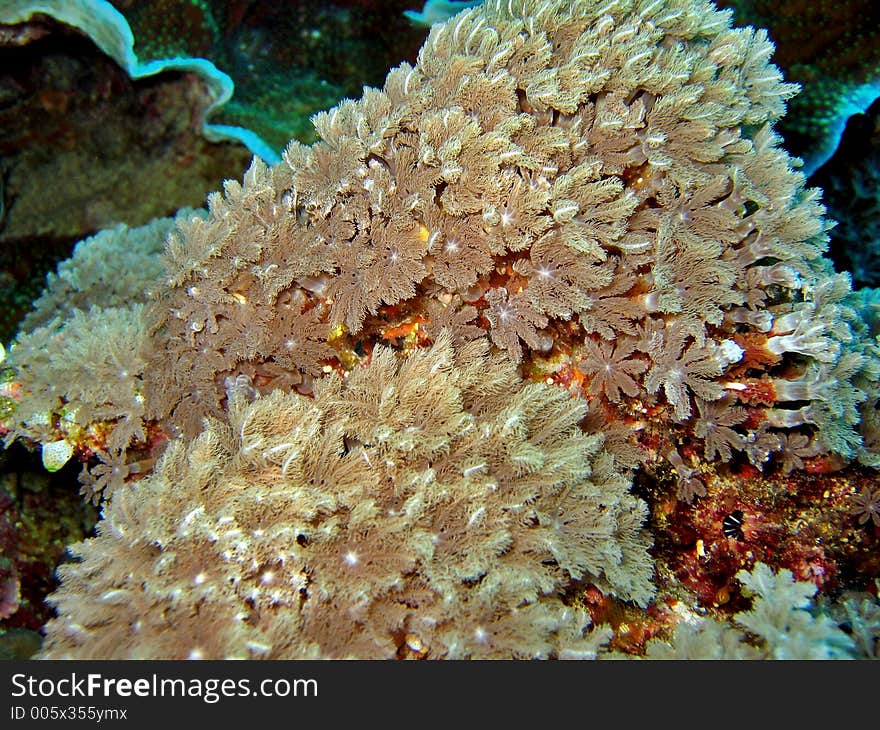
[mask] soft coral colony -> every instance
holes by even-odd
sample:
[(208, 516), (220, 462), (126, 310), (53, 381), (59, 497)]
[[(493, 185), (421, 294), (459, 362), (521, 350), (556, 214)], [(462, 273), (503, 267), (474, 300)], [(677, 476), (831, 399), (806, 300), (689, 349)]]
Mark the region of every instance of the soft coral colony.
[[(102, 462), (83, 477), (86, 491), (106, 502), (97, 537), (72, 548), (79, 561), (63, 566), (43, 654), (49, 657), (592, 656), (609, 635), (568, 599), (583, 584), (644, 606), (654, 593), (644, 502), (629, 493), (633, 466), (670, 470), (685, 501), (705, 493), (701, 468), (728, 460), (776, 474), (857, 459), (870, 466), (879, 461), (876, 407), (880, 364), (871, 293), (856, 293), (823, 255), (827, 226), (817, 190), (809, 190), (771, 129), (794, 90), (768, 61), (773, 47), (762, 30), (730, 28), (730, 15), (695, 0), (578, 2), (490, 1), (433, 27), (415, 65), (392, 69), (384, 85), (315, 118), (320, 141), (309, 147), (294, 142), (272, 169), (256, 159), (242, 180), (211, 196), (206, 215), (182, 214), (167, 242), (164, 274), (151, 274), (125, 298), (90, 300), (90, 266), (128, 268), (148, 247), (130, 251), (126, 266), (99, 258), (95, 239), (76, 252), (84, 275), (59, 274), (10, 355), (17, 405), (5, 422), (11, 433)], [(154, 241), (176, 224), (167, 221), (150, 230)], [(76, 293), (91, 309), (60, 304)]]

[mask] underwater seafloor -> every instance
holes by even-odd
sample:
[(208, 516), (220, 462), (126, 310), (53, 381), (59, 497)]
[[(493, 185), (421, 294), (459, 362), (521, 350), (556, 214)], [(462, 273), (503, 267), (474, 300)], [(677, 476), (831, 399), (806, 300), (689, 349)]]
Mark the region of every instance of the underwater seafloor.
[(458, 2), (201, 0), (0, 0), (0, 334), (6, 347), (0, 391), (0, 658), (686, 658), (867, 659), (880, 652), (880, 171), (880, 11), (872, 0), (740, 0), (718, 3), (684, 0)]

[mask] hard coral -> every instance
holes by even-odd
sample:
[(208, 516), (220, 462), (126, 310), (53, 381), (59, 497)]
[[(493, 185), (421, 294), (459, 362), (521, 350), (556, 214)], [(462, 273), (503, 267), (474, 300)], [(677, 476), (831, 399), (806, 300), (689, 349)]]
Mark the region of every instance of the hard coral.
[(848, 120), (853, 116), (864, 112), (880, 95), (880, 7), (872, 0), (720, 0), (719, 5), (734, 9), (737, 23), (766, 28), (779, 47), (775, 58), (789, 79), (802, 85), (802, 90), (793, 101), (791, 112), (780, 125), (789, 151), (805, 159), (804, 170), (809, 177), (834, 154)]
[(365, 83), (376, 84), (383, 78), (389, 65), (416, 54), (421, 37), (400, 14), (408, 0), (335, 0), (331, 3), (317, 3), (310, 0), (185, 0), (113, 0), (130, 25), (139, 57), (150, 64), (171, 58), (205, 58), (230, 75), (235, 85), (234, 96), (211, 116), (217, 127), (246, 128), (263, 140), (270, 150), (251, 149), (265, 159), (275, 161), (291, 137), (311, 142), (315, 137), (311, 116), (344, 98), (358, 95)]

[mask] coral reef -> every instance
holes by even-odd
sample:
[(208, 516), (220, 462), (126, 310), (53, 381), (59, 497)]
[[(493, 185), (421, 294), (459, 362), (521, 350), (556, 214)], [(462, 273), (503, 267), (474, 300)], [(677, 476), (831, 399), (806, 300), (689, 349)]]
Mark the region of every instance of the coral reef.
[[(231, 175), (238, 175), (251, 155), (239, 145), (209, 143), (199, 132), (199, 112), (206, 103), (206, 84), (195, 74), (164, 74), (134, 82), (122, 68), (90, 41), (66, 26), (43, 19), (26, 24), (0, 27), (0, 100), (0, 268), (0, 291), (4, 304), (0, 320), (0, 339), (7, 343), (20, 319), (38, 293), (46, 272), (68, 255), (74, 242), (121, 221), (135, 226), (188, 205), (202, 205), (206, 194)], [(8, 3), (0, 3), (0, 20), (4, 15)]]
[(523, 381), (504, 357), (488, 358), (485, 340), (454, 349), (443, 333), (432, 348), (400, 358), (387, 348), (376, 348), (370, 365), (344, 379), (328, 378), (316, 384), (313, 401), (277, 390), (250, 403), (242, 392), (231, 399), (228, 423), (213, 421), (188, 445), (175, 439), (152, 476), (114, 493), (95, 538), (71, 549), (78, 562), (60, 567), (63, 587), (50, 598), (61, 617), (48, 623), (44, 658), (195, 658), (394, 657), (408, 651), (428, 658), (557, 657), (593, 655), (606, 632), (584, 636), (590, 618), (564, 605), (559, 595), (570, 583), (587, 578), (643, 605), (650, 596), (652, 567), (640, 527), (646, 507), (627, 493), (628, 482), (600, 447), (602, 438), (583, 434), (577, 426), (587, 408), (557, 388)]
[[(2, 233), (4, 242), (35, 236), (58, 238), (80, 237), (122, 220), (134, 226), (186, 205), (200, 204), (208, 190), (240, 168), (249, 155), (238, 145), (211, 145), (199, 136), (200, 118), (210, 92), (200, 77), (191, 73), (166, 73), (133, 81), (124, 67), (69, 27), (41, 19), (46, 34), (29, 42), (10, 42), (2, 49), (4, 61), (0, 82), (4, 100), (0, 120), (3, 136), (4, 171), (8, 204)], [(41, 183), (48, 178), (56, 181), (54, 196), (46, 196)]]
[[(728, 610), (735, 599), (735, 577), (739, 571), (752, 569), (757, 562), (791, 571), (797, 580), (811, 583), (826, 594), (834, 594), (844, 587), (875, 591), (874, 580), (880, 573), (879, 531), (859, 521), (857, 495), (869, 493), (876, 480), (876, 471), (857, 466), (831, 474), (797, 470), (765, 476), (748, 467), (733, 470), (722, 463), (700, 475), (706, 481), (706, 494), (691, 505), (675, 500), (675, 478), (667, 475), (650, 500), (652, 507), (651, 525), (657, 541), (655, 553), (660, 584), (681, 586), (694, 595), (701, 606)], [(725, 533), (724, 521), (735, 513), (739, 529)]]
[[(147, 323), (142, 311), (149, 291), (159, 283), (162, 269), (160, 256), (166, 237), (180, 221), (198, 214), (186, 208), (175, 218), (158, 219), (137, 229), (121, 226), (103, 231), (75, 246), (73, 256), (48, 277), (47, 287), (26, 318), (9, 354), (4, 384), (0, 390), (0, 405), (7, 411), (2, 428), (8, 442), (17, 437), (43, 443), (44, 455), (50, 445), (65, 455), (56, 462), (55, 469), (75, 454), (85, 460), (96, 455), (103, 463), (96, 467), (99, 477), (82, 472), (87, 497), (97, 501), (104, 489), (149, 466), (150, 425), (144, 423), (143, 375), (145, 367), (142, 338)], [(133, 438), (141, 448), (127, 451)]]
[(70, 481), (75, 478), (76, 470), (71, 468), (50, 476), (17, 446), (3, 454), (0, 463), (4, 473), (0, 477), (0, 658), (12, 658), (31, 645), (31, 654), (40, 644), (33, 646), (34, 632), (38, 632), (52, 615), (52, 610), (45, 602), (46, 595), (57, 587), (55, 568), (63, 558), (68, 544), (82, 539), (89, 534), (97, 518), (96, 511), (81, 501), (75, 491), (70, 489)]
[(789, 79), (801, 84), (801, 92), (791, 103), (791, 112), (779, 125), (789, 151), (804, 158), (804, 171), (808, 176), (821, 167), (835, 152), (848, 119), (865, 111), (880, 95), (880, 7), (872, 0), (720, 0), (719, 5), (734, 8), (737, 23), (766, 28), (779, 47), (775, 59)]
[[(116, 62), (133, 81), (161, 74), (188, 73), (198, 76), (205, 88), (204, 102), (196, 113), (196, 125), (209, 141), (232, 141), (242, 143), (254, 153), (271, 161), (275, 159), (273, 151), (252, 130), (211, 123), (210, 118), (214, 110), (226, 103), (233, 93), (234, 84), (231, 78), (206, 59), (185, 57), (179, 55), (146, 61), (138, 58), (134, 51), (134, 40), (129, 23), (107, 0), (5, 0), (0, 6), (0, 24), (14, 27), (47, 18), (76, 29), (92, 40), (105, 53)], [(161, 8), (153, 8), (158, 16), (164, 15)]]
[(169, 283), (157, 301), (158, 334), (146, 377), (147, 414), (171, 432), (195, 436), (204, 416), (221, 417), (228, 382), (244, 377), (263, 393), (280, 386), (310, 393), (314, 379), (329, 370), (343, 372), (368, 359), (375, 342), (390, 342), (405, 350), (425, 344), (445, 325), (462, 341), (485, 334), (531, 377), (562, 385), (599, 403), (608, 433), (629, 433), (629, 444), (610, 445), (622, 460), (666, 460), (676, 465), (683, 498), (700, 494), (695, 463), (736, 453), (758, 468), (833, 454), (852, 459), (864, 450), (857, 425), (874, 354), (854, 334), (859, 314), (847, 304), (850, 282), (822, 256), (828, 240), (817, 191), (806, 189), (771, 128), (793, 90), (766, 61), (772, 47), (761, 31), (729, 29), (729, 15), (692, 3), (617, 7), (540, 5), (541, 14), (527, 21), (489, 2), (433, 29), (415, 67), (405, 64), (390, 73), (384, 87), (315, 117), (322, 140), (309, 148), (292, 142), (283, 164), (270, 169), (257, 160), (243, 179), (209, 199), (210, 218), (190, 223), (169, 248)]
[(815, 609), (812, 599), (817, 590), (815, 584), (794, 580), (791, 571), (781, 570), (775, 573), (765, 564), (757, 563), (752, 571), (741, 571), (736, 575), (745, 592), (753, 597), (750, 609), (736, 614), (733, 618), (739, 628), (708, 618), (679, 624), (670, 643), (658, 638), (649, 642), (646, 657), (653, 659), (834, 659), (866, 658), (875, 656), (873, 644), (878, 635), (876, 619), (878, 604), (869, 600), (860, 604), (851, 598), (845, 605), (851, 627), (859, 628), (862, 639), (857, 651), (856, 643), (830, 616)]
[(211, 120), (217, 126), (249, 129), (270, 147), (270, 151), (251, 148), (268, 162), (274, 160), (290, 138), (313, 142), (315, 135), (309, 117), (345, 98), (359, 95), (364, 84), (379, 84), (390, 66), (415, 55), (421, 40), (421, 32), (410, 27), (401, 14), (407, 0), (339, 0), (317, 3), (306, 0), (290, 0), (280, 3), (269, 0), (128, 0), (114, 3), (130, 24), (138, 56), (145, 61), (178, 57), (195, 57), (208, 59), (234, 81), (234, 94), (213, 112)]
[[(95, 238), (57, 278), (10, 354), (12, 368), (2, 390), (8, 436), (40, 442), (48, 465), (72, 456), (101, 462), (83, 473), (84, 492), (105, 505), (97, 537), (73, 548), (79, 562), (64, 565), (44, 656), (206, 656), (591, 657), (601, 644), (634, 652), (667, 635), (680, 601), (694, 599), (720, 615), (748, 607), (734, 577), (760, 597), (736, 618), (753, 636), (715, 627), (707, 640), (742, 655), (801, 656), (767, 629), (785, 621), (826, 642), (824, 656), (852, 654), (854, 643), (835, 624), (803, 610), (816, 589), (837, 590), (844, 576), (876, 577), (873, 472), (880, 459), (880, 348), (875, 291), (856, 292), (824, 255), (829, 234), (818, 190), (809, 189), (773, 129), (794, 89), (767, 60), (773, 48), (763, 31), (730, 28), (731, 14), (697, 0), (621, 0), (612, 4), (492, 0), (433, 27), (417, 60), (392, 69), (383, 85), (314, 118), (319, 141), (309, 147), (293, 140), (275, 167), (256, 158), (242, 179), (211, 195), (204, 216), (188, 212), (166, 225), (165, 272), (127, 296), (120, 290), (86, 310), (97, 276), (86, 273)], [(873, 626), (869, 604), (845, 603), (849, 626)], [(649, 561), (642, 500), (647, 496), (658, 545)], [(662, 592), (646, 610), (655, 566)], [(767, 613), (777, 594), (787, 615)]]
[[(272, 162), (289, 138), (314, 139), (310, 115), (360, 91), (363, 82), (379, 82), (389, 65), (416, 53), (421, 35), (401, 17), (388, 18), (368, 3), (321, 5), (310, 3), (151, 1), (117, 3), (117, 9), (104, 0), (6, 0), (0, 3), (0, 100), (0, 243), (0, 293), (5, 305), (0, 316), (0, 340), (7, 341), (38, 292), (45, 272), (69, 254), (72, 243), (118, 221), (137, 226), (186, 205), (197, 205), (226, 178), (239, 175), (250, 156), (244, 145)], [(45, 195), (44, 180), (52, 180), (53, 195)], [(237, 144), (212, 144), (215, 139), (231, 140)]]

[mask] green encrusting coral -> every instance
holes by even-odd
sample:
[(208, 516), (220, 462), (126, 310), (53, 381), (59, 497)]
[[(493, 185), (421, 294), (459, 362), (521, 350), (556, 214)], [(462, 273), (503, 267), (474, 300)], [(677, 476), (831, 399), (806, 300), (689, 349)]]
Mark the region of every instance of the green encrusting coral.
[(790, 151), (805, 158), (804, 170), (808, 176), (824, 164), (836, 150), (848, 119), (855, 114), (864, 113), (880, 95), (880, 6), (873, 0), (720, 0), (719, 5), (734, 8), (737, 23), (767, 28), (780, 49), (775, 58), (786, 74), (786, 79), (801, 84), (801, 92), (791, 102), (791, 111), (779, 125)]

